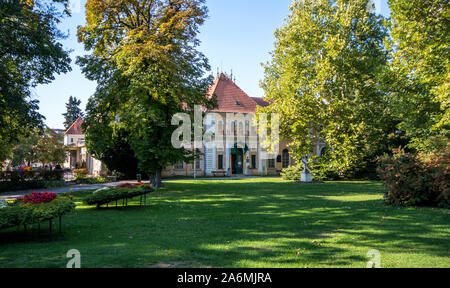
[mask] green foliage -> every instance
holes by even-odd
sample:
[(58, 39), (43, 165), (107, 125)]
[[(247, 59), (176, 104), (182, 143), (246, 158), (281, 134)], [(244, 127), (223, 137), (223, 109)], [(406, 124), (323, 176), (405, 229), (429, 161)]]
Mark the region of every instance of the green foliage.
[(85, 197), (84, 202), (89, 205), (96, 205), (99, 207), (106, 204), (116, 201), (126, 199), (131, 199), (139, 196), (148, 194), (152, 192), (152, 188), (142, 186), (144, 187), (128, 188), (121, 188), (101, 189), (96, 191), (92, 194)]
[[(448, 256), (449, 211), (441, 209), (388, 207), (384, 205), (380, 182), (329, 182), (320, 184), (300, 185), (277, 178), (241, 179), (240, 180), (174, 181), (169, 183), (151, 198), (151, 207), (144, 209), (127, 209), (122, 211), (114, 209), (95, 210), (93, 206), (78, 206), (76, 212), (64, 217), (66, 237), (54, 237), (51, 242), (36, 239), (36, 230), (25, 234), (15, 229), (0, 231), (0, 268), (62, 268), (66, 267), (67, 261), (63, 254), (70, 248), (75, 247), (85, 255), (96, 255), (82, 258), (82, 268), (106, 267), (117, 268), (135, 267), (147, 269), (151, 265), (157, 267), (162, 263), (178, 265), (182, 259), (182, 268), (212, 267), (219, 268), (298, 268), (300, 263), (311, 268), (365, 268), (370, 259), (365, 257), (367, 252), (373, 249), (382, 250), (382, 268), (450, 268)], [(93, 191), (82, 191), (74, 193), (76, 204)], [(127, 202), (132, 207), (139, 206), (141, 200), (137, 197)], [(241, 247), (252, 247), (251, 252)], [(28, 257), (17, 257), (19, 252)]]
[(68, 197), (61, 196), (48, 203), (32, 204), (22, 204), (21, 207), (26, 212), (24, 213), (29, 217), (26, 219), (26, 223), (37, 223), (58, 217), (73, 211), (76, 206), (74, 202)]
[(24, 190), (37, 189), (41, 189), (46, 188), (46, 182), (42, 180), (27, 180), (25, 181), (0, 181), (0, 193), (3, 192), (8, 192)]
[[(94, 51), (91, 55), (80, 58), (76, 61), (82, 66), (84, 74), (91, 80), (97, 81), (98, 87), (89, 105), (85, 127), (101, 122), (115, 130), (124, 129), (129, 135), (127, 140), (139, 162), (139, 169), (149, 174), (156, 174), (155, 185), (159, 186), (162, 167), (170, 165), (179, 161), (188, 159), (191, 153), (183, 149), (175, 149), (171, 143), (171, 136), (176, 127), (170, 125), (172, 116), (182, 111), (185, 106), (192, 109), (195, 105), (211, 106), (210, 102), (205, 96), (211, 82), (211, 77), (204, 78), (204, 73), (210, 69), (205, 56), (197, 50), (199, 43), (197, 36), (199, 25), (203, 24), (207, 11), (203, 1), (186, 0), (174, 1), (150, 0), (107, 2), (96, 0), (88, 0), (86, 6), (86, 26), (80, 28), (78, 32), (79, 41), (83, 42), (87, 50)], [(87, 141), (93, 146), (94, 139), (88, 140), (94, 134), (87, 131)], [(99, 152), (106, 151), (105, 144), (100, 144)], [(147, 15), (142, 17), (135, 15)]]
[(69, 13), (67, 8), (68, 0), (46, 0), (24, 1), (12, 0), (14, 1), (0, 1), (0, 36), (0, 76), (0, 125), (0, 163), (9, 156), (11, 149), (34, 128), (42, 125), (43, 116), (38, 113), (38, 101), (31, 98), (31, 89), (39, 84), (49, 84), (54, 78), (54, 74), (70, 71), (70, 56), (57, 41), (65, 37), (57, 28), (57, 23)]
[(22, 190), (36, 189), (58, 187), (62, 187), (66, 184), (63, 182), (64, 176), (64, 170), (38, 170), (36, 171), (14, 171), (0, 172), (0, 192), (8, 192)]
[(303, 165), (299, 165), (295, 166), (291, 166), (282, 170), (281, 175), (284, 180), (293, 181), (301, 181), (301, 174), (303, 171)]
[(76, 175), (75, 179), (78, 185), (79, 184), (101, 184), (110, 182), (107, 178), (101, 177), (95, 177), (79, 176), (77, 177)]
[(81, 169), (77, 169), (73, 170), (75, 180), (80, 180), (78, 179), (82, 180), (87, 179), (88, 170), (85, 168)]
[(323, 181), (327, 180), (332, 181), (336, 180), (341, 179), (343, 175), (339, 173), (338, 167), (333, 166), (332, 162), (329, 159), (329, 154), (325, 153), (324, 155), (320, 156), (314, 156), (309, 159), (308, 167), (312, 176), (315, 181)]
[(13, 204), (9, 204), (7, 208), (0, 209), (0, 229), (3, 229), (21, 225), (37, 223), (55, 218), (71, 212), (75, 209), (75, 203), (68, 197), (60, 196), (50, 202), (37, 204), (24, 204), (20, 201)]
[(261, 110), (280, 114), (280, 133), (283, 138), (289, 140), (294, 148), (293, 155), (299, 162), (304, 155), (309, 155), (319, 139), (324, 140), (333, 152), (328, 157), (330, 171), (339, 171), (342, 175), (352, 170), (384, 142), (388, 133), (392, 128), (392, 117), (385, 100), (381, 77), (387, 64), (387, 54), (383, 43), (388, 36), (383, 17), (368, 11), (369, 0), (346, 1), (307, 0), (293, 2), (285, 25), (275, 33), (276, 41), (271, 61), (265, 65), (265, 77), (260, 86), (265, 90), (265, 99), (273, 104)]
[(406, 132), (407, 136), (412, 138), (411, 147), (421, 151), (432, 151), (435, 147), (430, 146), (431, 136), (442, 135), (450, 138), (450, 88), (449, 84), (450, 50), (450, 23), (449, 19), (450, 7), (448, 1), (436, 0), (389, 0), (389, 5), (391, 9), (391, 18), (390, 27), (392, 39), (389, 43), (392, 59), (389, 73), (386, 78), (390, 91), (390, 101), (396, 115), (401, 122), (399, 128)]
[(29, 210), (25, 211), (18, 206), (9, 206), (6, 208), (0, 209), (0, 229), (3, 229), (17, 226), (25, 224), (25, 220), (29, 218), (28, 214), (25, 214), (29, 212)]
[(450, 145), (446, 149), (432, 153), (426, 157), (413, 154), (404, 153), (400, 151), (392, 156), (386, 155), (380, 158), (380, 166), (378, 171), (385, 184), (387, 190), (385, 197), (386, 203), (392, 205), (417, 206), (431, 206), (450, 207)]
[[(88, 103), (87, 109), (88, 115), (85, 120), (84, 124), (86, 128), (86, 144), (87, 148), (93, 156), (101, 161), (107, 168), (110, 171), (122, 174), (124, 178), (133, 179), (138, 174), (143, 174), (138, 167), (139, 161), (135, 156), (130, 144), (130, 132), (123, 128), (113, 128), (112, 119), (105, 114), (105, 105), (95, 105), (95, 98), (91, 98)], [(103, 121), (97, 121), (101, 119)]]
[(80, 106), (81, 102), (81, 100), (79, 100), (75, 97), (70, 96), (68, 103), (66, 103), (66, 113), (63, 114), (65, 120), (64, 121), (64, 126), (66, 130), (80, 117), (84, 117), (84, 114), (79, 106)]

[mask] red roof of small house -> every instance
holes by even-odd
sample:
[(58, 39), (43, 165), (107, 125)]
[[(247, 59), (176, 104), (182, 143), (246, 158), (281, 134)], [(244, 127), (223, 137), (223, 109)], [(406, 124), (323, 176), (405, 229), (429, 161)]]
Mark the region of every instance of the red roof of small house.
[(69, 134), (72, 135), (80, 135), (84, 134), (81, 127), (84, 121), (80, 116), (67, 130), (64, 134), (65, 135)]
[(214, 82), (210, 88), (208, 92), (208, 97), (212, 97), (215, 93), (217, 100), (218, 107), (210, 112), (235, 113), (255, 113), (257, 106), (267, 107), (269, 104), (261, 98), (251, 98), (229, 78), (224, 74), (220, 74)]

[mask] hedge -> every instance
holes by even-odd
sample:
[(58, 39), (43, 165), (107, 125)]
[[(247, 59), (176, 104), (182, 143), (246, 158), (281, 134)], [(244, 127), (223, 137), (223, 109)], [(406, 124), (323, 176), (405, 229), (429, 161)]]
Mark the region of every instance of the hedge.
[(51, 171), (47, 170), (37, 170), (35, 171), (12, 171), (0, 172), (0, 192), (6, 192), (22, 190), (48, 188), (48, 183), (54, 183), (63, 182), (65, 170), (55, 170)]
[(76, 205), (71, 199), (70, 197), (60, 196), (50, 202), (35, 204), (34, 203), (24, 204), (22, 200), (19, 200), (14, 203), (8, 205), (4, 208), (0, 209), (0, 229), (4, 229), (22, 225), (38, 223), (56, 218), (73, 211)]
[(116, 201), (127, 199), (131, 199), (135, 197), (146, 195), (153, 191), (151, 186), (145, 185), (140, 186), (132, 188), (104, 188), (96, 191), (84, 198), (84, 202), (89, 205), (97, 205), (97, 207)]

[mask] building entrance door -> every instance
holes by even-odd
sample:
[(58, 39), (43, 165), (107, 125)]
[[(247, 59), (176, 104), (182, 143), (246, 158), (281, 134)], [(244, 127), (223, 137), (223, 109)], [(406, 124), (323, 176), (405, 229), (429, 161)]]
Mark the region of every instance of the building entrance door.
[(243, 149), (236, 149), (234, 154), (232, 154), (232, 174), (237, 175), (242, 175), (243, 173), (244, 162), (243, 155)]

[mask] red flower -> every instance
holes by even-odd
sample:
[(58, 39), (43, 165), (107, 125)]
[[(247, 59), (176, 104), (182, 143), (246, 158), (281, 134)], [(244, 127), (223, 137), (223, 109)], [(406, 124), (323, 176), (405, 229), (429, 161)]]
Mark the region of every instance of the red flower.
[(125, 183), (123, 184), (119, 184), (121, 185), (116, 186), (116, 188), (132, 188), (133, 186), (133, 185), (129, 183)]
[(44, 193), (34, 192), (25, 196), (24, 196), (23, 200), (24, 204), (32, 203), (37, 204), (42, 203), (46, 203), (50, 202), (56, 198), (57, 198), (57, 194), (56, 193), (42, 192)]

